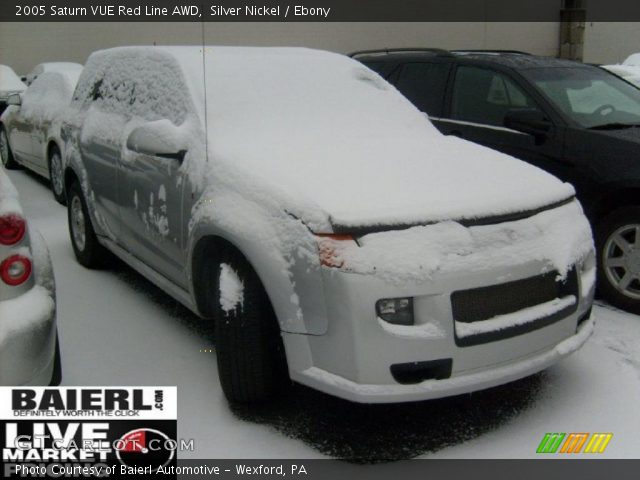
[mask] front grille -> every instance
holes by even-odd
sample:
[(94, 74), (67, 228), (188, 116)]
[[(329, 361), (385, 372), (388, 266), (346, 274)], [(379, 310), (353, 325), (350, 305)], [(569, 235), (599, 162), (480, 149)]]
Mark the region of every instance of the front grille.
[(518, 335), (547, 326), (573, 313), (577, 309), (578, 301), (578, 284), (575, 268), (568, 273), (565, 281), (558, 281), (558, 272), (550, 272), (530, 278), (484, 287), (453, 292), (451, 296), (452, 311), (455, 322), (469, 323), (478, 322), (513, 313), (548, 302), (573, 295), (577, 299), (573, 304), (552, 315), (523, 324), (461, 338), (456, 337), (456, 343), (460, 346), (467, 346), (481, 344)]

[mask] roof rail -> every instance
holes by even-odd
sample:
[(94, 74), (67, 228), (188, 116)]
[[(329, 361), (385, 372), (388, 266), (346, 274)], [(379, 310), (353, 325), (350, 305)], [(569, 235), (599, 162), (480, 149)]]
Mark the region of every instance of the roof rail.
[(350, 57), (354, 58), (358, 56), (372, 54), (404, 53), (409, 53), (413, 52), (420, 53), (433, 53), (437, 55), (446, 56), (451, 56), (451, 54), (448, 50), (437, 48), (423, 48), (419, 47), (415, 48), (407, 47), (402, 48), (388, 48), (365, 50), (353, 52), (347, 55)]
[(454, 54), (502, 54), (523, 55), (530, 56), (533, 55), (527, 52), (515, 50), (500, 50), (478, 49), (462, 49), (458, 50), (452, 50), (451, 53)]

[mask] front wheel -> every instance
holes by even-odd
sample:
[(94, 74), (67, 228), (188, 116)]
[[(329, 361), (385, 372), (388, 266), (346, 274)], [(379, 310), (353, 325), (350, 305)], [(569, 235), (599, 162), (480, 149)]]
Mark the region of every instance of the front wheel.
[(596, 228), (596, 241), (598, 252), (598, 287), (601, 294), (608, 302), (617, 307), (636, 314), (640, 314), (640, 207), (631, 206), (619, 208), (603, 218)]
[(71, 241), (75, 255), (79, 263), (84, 266), (91, 269), (101, 267), (104, 263), (107, 253), (105, 249), (98, 241), (92, 226), (85, 200), (79, 184), (75, 181), (69, 189), (68, 200), (68, 222)]
[(215, 260), (210, 259), (205, 267), (204, 277), (206, 281), (208, 310), (214, 314), (217, 361), (221, 385), (227, 399), (232, 402), (249, 403), (266, 401), (284, 389), (290, 383), (284, 349), (279, 326), (268, 297), (257, 275), (241, 254), (231, 247), (224, 247), (215, 253)]
[(49, 170), (51, 186), (55, 200), (62, 205), (66, 205), (66, 197), (64, 191), (62, 160), (61, 153), (57, 147), (52, 149), (49, 161)]

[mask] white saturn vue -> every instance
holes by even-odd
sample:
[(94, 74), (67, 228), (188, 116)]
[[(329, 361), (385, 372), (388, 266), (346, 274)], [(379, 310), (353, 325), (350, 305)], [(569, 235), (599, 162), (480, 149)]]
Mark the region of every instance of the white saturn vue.
[(544, 369), (579, 348), (594, 330), (591, 313), (595, 276), (592, 234), (571, 186), (528, 164), (457, 138), (442, 136), (412, 104), (378, 75), (352, 59), (332, 53), (294, 48), (193, 47), (124, 47), (96, 52), (89, 57), (64, 118), (61, 134), (71, 241), (78, 261), (89, 268), (107, 265), (110, 251), (199, 315), (215, 322), (218, 371), (224, 393), (230, 401), (256, 402), (280, 391), (290, 380), (357, 402), (401, 402), (455, 395), (508, 382)]

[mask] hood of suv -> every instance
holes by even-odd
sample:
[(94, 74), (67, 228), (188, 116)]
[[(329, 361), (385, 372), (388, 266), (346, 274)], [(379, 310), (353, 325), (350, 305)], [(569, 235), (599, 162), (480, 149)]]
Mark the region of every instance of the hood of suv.
[[(508, 156), (457, 138), (443, 136), (414, 106), (380, 76), (353, 59), (332, 53), (298, 48), (260, 48), (206, 47), (204, 64), (206, 84), (192, 82), (190, 89), (207, 130), (208, 159), (211, 171), (236, 190), (260, 194), (267, 200), (280, 199), (286, 211), (300, 218), (319, 234), (334, 225), (344, 229), (368, 226), (387, 226), (480, 218), (532, 210), (566, 200), (574, 194), (573, 188), (541, 170)], [(169, 49), (186, 72), (203, 66), (201, 50), (193, 50), (192, 62), (183, 50), (189, 47)]]

